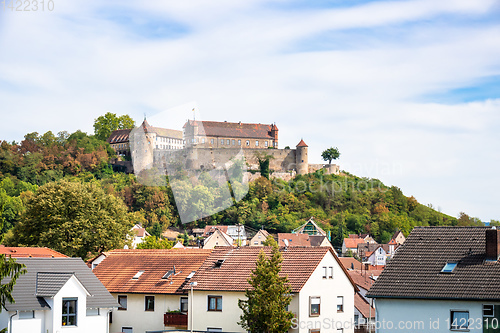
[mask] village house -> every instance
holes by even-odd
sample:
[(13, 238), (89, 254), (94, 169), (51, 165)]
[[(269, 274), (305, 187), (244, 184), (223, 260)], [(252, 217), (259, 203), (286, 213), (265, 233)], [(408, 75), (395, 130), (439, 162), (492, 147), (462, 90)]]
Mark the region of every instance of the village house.
[(136, 224), (130, 229), (131, 233), (133, 236), (131, 240), (132, 240), (132, 248), (136, 248), (138, 244), (142, 243), (143, 242), (145, 237), (152, 236), (146, 231), (147, 230), (138, 224)]
[(184, 138), (186, 143), (186, 147), (207, 148), (231, 148), (254, 149), (266, 149), (270, 147), (278, 148), (278, 127), (274, 124), (267, 125), (237, 122), (239, 123), (208, 121), (202, 121), (188, 120), (183, 127)]
[(94, 269), (94, 273), (113, 296), (119, 304), (118, 308), (113, 310), (110, 332), (116, 332), (133, 333), (149, 331), (161, 331), (167, 329), (186, 328), (187, 322), (188, 300), (186, 291), (182, 288), (188, 284), (194, 273), (210, 254), (211, 250), (187, 249), (119, 250), (109, 251)]
[(373, 266), (385, 266), (386, 264), (387, 257), (387, 253), (382, 245), (378, 245), (373, 251), (368, 251), (364, 253), (363, 262), (366, 262)]
[(401, 230), (397, 230), (399, 231), (396, 231), (392, 238), (396, 243), (396, 244), (401, 245), (405, 242), (406, 239), (404, 235)]
[(7, 247), (3, 245), (0, 245), (0, 254), (4, 254), (8, 257), (17, 258), (40, 257), (45, 258), (63, 258), (68, 257), (63, 254), (49, 248), (45, 247)]
[(270, 235), (266, 230), (262, 229), (260, 229), (254, 236), (250, 241), (249, 246), (263, 246), (263, 242), (266, 241), (267, 237)]
[(18, 257), (15, 261), (26, 266), (27, 272), (18, 278), (12, 292), (15, 303), (6, 302), (5, 310), (0, 312), (0, 328), (8, 327), (8, 332), (66, 332), (85, 333), (89, 332), (102, 333), (108, 333), (109, 312), (118, 306), (117, 302), (80, 258), (54, 257)]
[(376, 299), (377, 321), (386, 323), (385, 327), (379, 327), (378, 332), (390, 332), (401, 331), (402, 326), (409, 331), (436, 332), (498, 332), (500, 317), (500, 230), (488, 227), (415, 227), (383, 272), (368, 292), (367, 296)]
[(206, 249), (212, 249), (218, 246), (227, 246), (232, 247), (234, 242), (233, 238), (229, 236), (229, 235), (217, 228), (215, 228), (215, 231), (208, 236), (208, 237), (204, 239), (203, 244), (203, 248)]
[[(305, 333), (316, 331), (333, 329), (337, 332), (354, 333), (351, 323), (354, 317), (354, 296), (357, 289), (331, 247), (290, 247), (280, 249), (283, 257), (281, 274), (288, 276), (292, 291), (293, 298), (289, 307), (290, 311), (294, 313), (296, 324), (296, 329), (290, 329), (290, 332)], [(238, 322), (242, 313), (238, 306), (238, 299), (244, 299), (245, 290), (250, 287), (247, 280), (255, 266), (260, 251), (264, 250), (269, 256), (271, 252), (271, 247), (253, 247), (249, 246), (236, 248), (219, 247), (213, 250), (211, 254), (193, 276), (190, 284), (184, 286), (184, 290), (189, 292), (189, 303), (195, 309), (193, 313), (189, 312), (188, 329), (199, 331), (212, 331), (245, 332)], [(334, 326), (328, 328), (324, 325), (336, 325), (338, 321), (338, 332)]]
[(278, 242), (279, 246), (327, 246), (332, 247), (331, 243), (328, 241), (327, 237), (320, 234), (316, 235), (310, 235), (306, 233), (278, 233)]

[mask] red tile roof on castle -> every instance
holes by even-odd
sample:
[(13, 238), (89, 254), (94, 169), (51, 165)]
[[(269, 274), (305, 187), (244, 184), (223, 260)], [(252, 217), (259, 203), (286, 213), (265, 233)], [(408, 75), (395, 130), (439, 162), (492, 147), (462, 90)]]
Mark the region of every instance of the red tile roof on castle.
[(0, 248), (0, 254), (4, 254), (11, 257), (15, 258), (30, 257), (45, 257), (50, 258), (55, 257), (53, 258), (60, 257), (68, 257), (63, 254), (49, 248), (45, 247), (41, 248), (42, 247), (6, 247), (2, 245)]
[[(236, 137), (245, 138), (268, 139), (275, 139), (271, 134), (271, 130), (278, 131), (277, 126), (273, 124), (269, 125), (265, 124), (237, 123), (209, 121), (197, 121), (189, 120), (189, 125), (193, 126), (195, 125), (199, 126), (198, 131), (198, 135), (201, 135), (217, 137)], [(184, 127), (186, 127), (185, 123)]]
[[(162, 137), (169, 137), (179, 139), (183, 139), (182, 131), (156, 127), (151, 126), (145, 119), (141, 125), (145, 132), (153, 132)], [(108, 139), (105, 141), (111, 144), (129, 142), (130, 133), (133, 129), (120, 129), (112, 132)]]
[[(187, 282), (186, 278), (191, 272), (196, 271), (210, 254), (212, 250), (200, 249), (122, 249), (106, 252), (107, 256), (93, 271), (109, 292), (116, 293), (138, 293), (161, 294), (184, 294), (182, 288)], [(166, 278), (161, 279), (167, 272), (174, 269), (175, 265), (175, 274)], [(132, 278), (140, 271), (144, 271), (137, 280)]]
[[(244, 291), (250, 287), (248, 281), (251, 271), (255, 268), (259, 253), (262, 249), (269, 257), (273, 249), (270, 247), (242, 247), (236, 248), (220, 247), (216, 247), (190, 281), (198, 283), (194, 288), (196, 290), (219, 291)], [(293, 292), (299, 292), (321, 261), (328, 252), (332, 253), (334, 257), (344, 271), (356, 290), (357, 288), (345, 269), (341, 264), (338, 258), (330, 247), (289, 247), (286, 249), (280, 248), (283, 260), (282, 265), (281, 276), (288, 276), (289, 281)], [(223, 260), (222, 264), (218, 267), (214, 264)], [(189, 289), (191, 286), (185, 286), (184, 289)]]
[(299, 143), (298, 143), (296, 147), (308, 147), (308, 146), (303, 140), (302, 138)]

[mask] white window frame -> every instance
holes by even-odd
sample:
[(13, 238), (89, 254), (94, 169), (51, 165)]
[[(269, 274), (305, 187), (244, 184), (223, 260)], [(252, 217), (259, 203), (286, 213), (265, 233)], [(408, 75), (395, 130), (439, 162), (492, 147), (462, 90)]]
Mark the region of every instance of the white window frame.
[[(309, 317), (315, 317), (320, 316), (321, 312), (321, 297), (319, 296), (310, 296), (309, 299)], [(313, 305), (317, 305), (317, 312), (313, 312)]]

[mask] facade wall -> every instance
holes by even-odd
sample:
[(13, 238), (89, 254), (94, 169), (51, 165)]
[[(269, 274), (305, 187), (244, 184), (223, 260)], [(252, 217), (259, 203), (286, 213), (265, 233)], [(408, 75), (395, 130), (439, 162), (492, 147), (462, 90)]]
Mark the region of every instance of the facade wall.
[[(180, 298), (185, 295), (142, 294), (112, 293), (113, 297), (118, 301), (118, 295), (127, 295), (127, 310), (123, 310), (113, 309), (112, 318), (112, 323), (110, 326), (110, 332), (121, 332), (123, 327), (129, 327), (133, 328), (133, 332), (160, 331), (168, 328), (163, 326), (164, 320), (164, 314), (169, 311), (180, 310)], [(155, 296), (155, 306), (154, 311), (145, 311), (145, 295), (150, 296)]]
[[(291, 331), (295, 333), (309, 333), (310, 329), (318, 328), (322, 331), (336, 331), (337, 325), (341, 325), (344, 329), (343, 333), (353, 333), (354, 330), (351, 324), (345, 325), (346, 322), (351, 323), (354, 319), (354, 288), (346, 275), (331, 253), (327, 253), (304, 286), (299, 295), (299, 301), (300, 305), (297, 320), (297, 329)], [(320, 315), (315, 316), (310, 314), (310, 297), (317, 297), (320, 296)], [(341, 312), (337, 312), (337, 306), (338, 296), (343, 296), (343, 308)], [(329, 267), (333, 267), (333, 279), (329, 279)], [(327, 279), (323, 278), (324, 274), (323, 267), (327, 267)]]
[(483, 332), (482, 325), (484, 323), (482, 315), (482, 308), (483, 304), (498, 304), (500, 303), (469, 301), (453, 301), (397, 299), (384, 299), (380, 298), (376, 299), (377, 333), (392, 332), (431, 332), (435, 333), (444, 332), (450, 333), (451, 315), (451, 310), (460, 310), (469, 311), (469, 319), (471, 325), (467, 331), (477, 333)]

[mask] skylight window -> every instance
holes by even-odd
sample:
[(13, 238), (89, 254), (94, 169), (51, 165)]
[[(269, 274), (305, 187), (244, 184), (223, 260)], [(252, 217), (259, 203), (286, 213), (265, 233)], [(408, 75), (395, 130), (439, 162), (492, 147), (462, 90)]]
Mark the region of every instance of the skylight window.
[(192, 271), (187, 277), (186, 279), (191, 279), (194, 275), (196, 272), (197, 271)]
[(458, 263), (456, 262), (449, 262), (451, 263), (446, 263), (442, 270), (441, 269), (441, 273), (452, 273), (455, 268), (456, 267)]
[(141, 270), (137, 272), (132, 278), (133, 279), (139, 279), (139, 278), (145, 271), (143, 270)]

